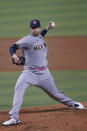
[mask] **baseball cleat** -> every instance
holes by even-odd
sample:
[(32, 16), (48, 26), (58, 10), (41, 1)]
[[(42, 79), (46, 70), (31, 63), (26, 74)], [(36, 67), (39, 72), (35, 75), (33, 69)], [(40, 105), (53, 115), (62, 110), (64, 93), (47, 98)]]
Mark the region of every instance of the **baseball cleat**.
[(7, 126), (20, 123), (20, 120), (15, 120), (14, 118), (10, 118), (10, 119), (2, 123), (2, 125)]
[(74, 108), (79, 109), (84, 109), (84, 105), (79, 102), (74, 102)]

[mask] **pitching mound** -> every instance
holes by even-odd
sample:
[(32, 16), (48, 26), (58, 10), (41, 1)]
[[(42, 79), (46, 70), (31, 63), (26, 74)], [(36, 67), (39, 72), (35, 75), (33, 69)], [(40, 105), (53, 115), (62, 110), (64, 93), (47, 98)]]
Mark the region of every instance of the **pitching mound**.
[[(6, 126), (6, 127), (1, 124), (3, 121), (7, 120), (9, 116), (8, 115), (8, 111), (2, 112), (0, 112), (0, 131), (87, 131), (87, 109), (79, 110), (72, 109), (64, 105), (60, 105), (62, 104), (58, 105), (44, 106), (35, 108), (23, 109), (20, 112), (20, 117), (21, 123), (17, 125), (10, 126)], [(87, 103), (83, 104), (87, 107)]]

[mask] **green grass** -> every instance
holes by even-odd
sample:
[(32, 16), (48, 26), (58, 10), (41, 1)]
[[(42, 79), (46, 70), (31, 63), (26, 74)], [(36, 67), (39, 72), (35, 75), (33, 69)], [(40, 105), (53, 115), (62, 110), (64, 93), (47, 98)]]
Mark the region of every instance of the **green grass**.
[(56, 23), (56, 28), (51, 31), (49, 31), (48, 36), (87, 36), (87, 0), (35, 0), (13, 0), (0, 0), (0, 37), (21, 37), (30, 33), (29, 26), (29, 21), (32, 19), (39, 19), (43, 28), (47, 25), (48, 22), (54, 20)]
[[(77, 101), (86, 102), (87, 102), (87, 70), (79, 70), (77, 71), (53, 71), (51, 72), (54, 78), (56, 85), (59, 90), (63, 91), (64, 94), (73, 99)], [(20, 74), (20, 72), (0, 72), (0, 110), (7, 110), (11, 108), (12, 104), (14, 89), (15, 84), (17, 79)], [(26, 90), (23, 101), (22, 108), (27, 107), (33, 107), (45, 105), (57, 104), (59, 103), (52, 99), (40, 89), (35, 87), (31, 87)]]

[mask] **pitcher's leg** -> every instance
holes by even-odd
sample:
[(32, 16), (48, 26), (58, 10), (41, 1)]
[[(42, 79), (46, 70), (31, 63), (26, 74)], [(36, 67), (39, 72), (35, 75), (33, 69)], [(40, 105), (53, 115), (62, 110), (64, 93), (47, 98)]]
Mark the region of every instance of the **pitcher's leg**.
[(39, 86), (50, 96), (57, 101), (67, 105), (70, 106), (74, 107), (72, 106), (74, 106), (74, 101), (70, 98), (66, 97), (63, 93), (59, 92), (57, 88), (56, 87), (56, 86), (52, 77), (46, 80), (40, 81)]
[(13, 106), (9, 113), (11, 118), (19, 119), (19, 114), (18, 116), (20, 108), (23, 100), (23, 98), (25, 91), (29, 86), (29, 84), (24, 81), (23, 80), (23, 76), (20, 76), (16, 84), (15, 89), (13, 102)]

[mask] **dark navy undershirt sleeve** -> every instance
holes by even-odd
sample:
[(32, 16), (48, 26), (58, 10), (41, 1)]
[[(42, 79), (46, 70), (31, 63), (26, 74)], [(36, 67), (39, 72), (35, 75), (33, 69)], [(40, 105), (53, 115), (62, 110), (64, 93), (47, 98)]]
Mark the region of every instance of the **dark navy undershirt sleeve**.
[(11, 56), (15, 53), (16, 53), (16, 51), (18, 48), (19, 47), (15, 44), (14, 44), (9, 48), (9, 52)]
[(42, 38), (43, 37), (46, 35), (47, 31), (46, 29), (43, 29), (40, 34), (41, 34)]

